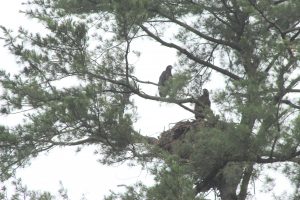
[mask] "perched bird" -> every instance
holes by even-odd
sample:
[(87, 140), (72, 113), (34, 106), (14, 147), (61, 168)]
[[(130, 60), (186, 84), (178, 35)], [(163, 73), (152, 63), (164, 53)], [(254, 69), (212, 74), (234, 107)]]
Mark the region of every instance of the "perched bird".
[(195, 118), (198, 119), (203, 119), (205, 116), (210, 110), (211, 103), (209, 97), (209, 93), (207, 89), (203, 89), (203, 94), (197, 98), (197, 103), (195, 103), (194, 111), (195, 113)]
[(158, 86), (159, 94), (160, 97), (166, 97), (166, 92), (164, 88), (164, 85), (165, 87), (167, 81), (172, 77), (172, 71), (171, 73), (172, 67), (173, 66), (169, 65), (166, 68), (166, 70), (162, 72), (159, 78)]

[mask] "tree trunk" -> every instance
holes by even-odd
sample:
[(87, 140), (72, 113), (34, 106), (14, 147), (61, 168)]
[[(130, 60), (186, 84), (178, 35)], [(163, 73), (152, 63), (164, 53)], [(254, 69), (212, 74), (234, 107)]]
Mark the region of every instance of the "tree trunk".
[(218, 188), (220, 192), (220, 196), (222, 200), (238, 200), (238, 196), (236, 192), (237, 190), (237, 188), (242, 178), (243, 172), (243, 165), (239, 164), (237, 164), (231, 163), (233, 164), (228, 164), (224, 169), (221, 175), (220, 176), (220, 180), (218, 186)]

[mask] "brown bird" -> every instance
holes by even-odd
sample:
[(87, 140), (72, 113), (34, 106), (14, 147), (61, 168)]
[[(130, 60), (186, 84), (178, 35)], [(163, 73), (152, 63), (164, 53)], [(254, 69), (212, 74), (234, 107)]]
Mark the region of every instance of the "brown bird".
[(173, 66), (169, 65), (166, 68), (166, 70), (162, 72), (159, 78), (158, 86), (159, 94), (160, 97), (166, 97), (166, 95), (167, 95), (165, 90), (164, 87), (165, 86), (167, 81), (172, 77), (172, 71), (171, 73), (172, 67)]
[(205, 116), (210, 110), (211, 103), (209, 97), (209, 93), (207, 89), (203, 89), (203, 94), (197, 98), (197, 103), (195, 103), (194, 111), (195, 113), (195, 118), (197, 119), (201, 119), (205, 118)]

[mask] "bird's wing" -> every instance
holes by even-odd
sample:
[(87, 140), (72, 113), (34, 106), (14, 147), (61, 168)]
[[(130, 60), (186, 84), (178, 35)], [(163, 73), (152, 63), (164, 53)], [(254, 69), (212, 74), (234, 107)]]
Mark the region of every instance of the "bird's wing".
[(164, 86), (166, 79), (165, 75), (166, 77), (166, 71), (163, 71), (159, 78), (158, 86), (159, 85)]

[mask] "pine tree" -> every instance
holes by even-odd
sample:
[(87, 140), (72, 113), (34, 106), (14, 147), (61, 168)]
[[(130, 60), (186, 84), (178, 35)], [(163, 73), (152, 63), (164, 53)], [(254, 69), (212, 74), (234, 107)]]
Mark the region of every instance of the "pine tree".
[[(276, 168), (280, 164), (284, 166), (280, 172), (287, 175), (295, 187), (295, 191), (291, 198), (299, 198), (300, 150), (300, 103), (298, 99), (300, 78), (298, 73), (300, 38), (300, 0), (113, 0), (29, 0), (27, 15), (43, 24), (46, 34), (34, 34), (22, 28), (15, 34), (5, 27), (1, 27), (4, 34), (2, 39), (23, 68), (16, 74), (12, 75), (4, 71), (0, 72), (0, 82), (3, 89), (1, 96), (1, 113), (5, 115), (24, 111), (26, 120), (18, 126), (12, 127), (0, 126), (0, 158), (1, 180), (5, 180), (14, 174), (16, 167), (24, 166), (35, 156), (56, 146), (72, 146), (99, 145), (103, 156), (102, 163), (110, 164), (127, 160), (136, 160), (141, 164), (152, 163), (151, 169), (155, 177), (156, 184), (150, 188), (139, 183), (136, 187), (127, 187), (127, 192), (123, 194), (113, 194), (106, 199), (204, 199), (204, 194), (213, 189), (222, 200), (245, 200), (249, 194), (249, 187), (251, 180), (255, 180), (266, 165)], [(194, 112), (186, 103), (195, 103), (205, 84), (209, 84), (212, 74), (218, 74), (224, 77), (224, 88), (212, 92), (213, 103), (219, 106), (216, 112), (208, 112), (204, 118), (177, 123), (174, 127), (162, 133), (160, 138), (147, 137), (135, 129), (133, 125), (136, 119), (133, 97), (179, 105), (190, 112)], [(133, 73), (136, 67), (129, 58), (134, 52), (131, 44), (141, 38), (150, 39), (163, 46), (177, 51), (178, 73), (173, 76), (166, 86), (167, 97), (161, 97), (145, 93), (141, 88), (145, 85), (157, 85), (157, 83), (142, 80)], [(65, 80), (76, 80), (73, 86), (61, 87)]]

